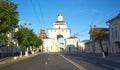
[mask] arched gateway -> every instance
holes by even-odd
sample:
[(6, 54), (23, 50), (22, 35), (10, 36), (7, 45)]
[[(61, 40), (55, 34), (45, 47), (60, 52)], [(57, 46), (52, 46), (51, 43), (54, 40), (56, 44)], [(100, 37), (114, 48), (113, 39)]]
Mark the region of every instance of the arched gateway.
[(69, 28), (67, 28), (67, 24), (63, 19), (63, 14), (61, 13), (59, 13), (57, 17), (59, 19), (57, 21), (53, 23), (53, 28), (48, 29), (48, 38), (44, 39), (43, 44), (44, 48), (43, 48), (45, 52), (59, 52), (60, 50), (60, 42), (59, 44), (58, 39), (62, 37), (64, 39), (64, 43), (61, 43), (65, 46), (63, 47), (64, 49), (66, 44), (65, 43), (65, 39), (66, 39), (70, 38), (70, 34), (71, 32)]
[(53, 28), (49, 29), (48, 32), (48, 37), (50, 38), (54, 38), (52, 39), (58, 40), (56, 39), (60, 37), (58, 36), (63, 36), (64, 39), (67, 38), (71, 37), (70, 36), (70, 29), (67, 28), (67, 23), (63, 20), (63, 16), (62, 13), (59, 13), (58, 16), (58, 20), (54, 23), (53, 24)]

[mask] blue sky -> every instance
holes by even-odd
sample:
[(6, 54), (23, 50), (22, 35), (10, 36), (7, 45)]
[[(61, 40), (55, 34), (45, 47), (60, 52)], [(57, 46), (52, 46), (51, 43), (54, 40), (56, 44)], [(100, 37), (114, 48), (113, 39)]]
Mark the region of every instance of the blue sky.
[(71, 36), (75, 33), (79, 33), (79, 36), (80, 40), (84, 40), (89, 39), (89, 35), (88, 33), (90, 28), (90, 24), (93, 23), (95, 23), (96, 27), (108, 27), (105, 22), (114, 17), (119, 13), (120, 13), (120, 0), (11, 0), (19, 5), (17, 10), (19, 13), (19, 20), (20, 18), (19, 24), (23, 24), (22, 25), (26, 22), (30, 22), (31, 24), (31, 26), (26, 26), (34, 30), (34, 32), (38, 35), (40, 31), (40, 30), (43, 26), (46, 31), (46, 33), (48, 33), (47, 30), (53, 26), (53, 22), (57, 21), (57, 16), (59, 12), (62, 12), (64, 17), (64, 19), (67, 23), (68, 24), (68, 28), (71, 28)]

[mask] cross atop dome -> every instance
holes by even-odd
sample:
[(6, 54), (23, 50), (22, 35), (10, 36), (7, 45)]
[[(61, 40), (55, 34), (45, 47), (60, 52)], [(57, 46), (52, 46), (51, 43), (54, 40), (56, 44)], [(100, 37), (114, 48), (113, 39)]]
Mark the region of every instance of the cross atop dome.
[(66, 23), (63, 19), (63, 14), (60, 12), (59, 11), (57, 18), (59, 19), (54, 23), (53, 24), (53, 28), (61, 29), (62, 28), (67, 28), (67, 24)]
[(58, 14), (58, 21), (63, 21), (63, 15), (60, 11)]

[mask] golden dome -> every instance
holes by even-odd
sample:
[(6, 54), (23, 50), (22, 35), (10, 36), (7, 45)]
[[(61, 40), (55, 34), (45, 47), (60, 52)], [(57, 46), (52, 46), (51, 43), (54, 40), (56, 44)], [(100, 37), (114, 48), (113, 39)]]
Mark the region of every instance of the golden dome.
[(62, 13), (59, 13), (58, 16), (63, 16)]

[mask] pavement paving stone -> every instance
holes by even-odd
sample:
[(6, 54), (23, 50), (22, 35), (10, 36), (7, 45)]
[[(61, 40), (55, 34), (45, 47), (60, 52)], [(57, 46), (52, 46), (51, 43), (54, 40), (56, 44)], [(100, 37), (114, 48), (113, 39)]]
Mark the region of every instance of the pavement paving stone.
[[(72, 52), (69, 54), (75, 54), (73, 53), (81, 54), (92, 57), (103, 59), (109, 60), (117, 62), (120, 62), (120, 54), (108, 54), (108, 56), (107, 56), (104, 58), (103, 58), (101, 53), (86, 53), (76, 52)], [(68, 53), (68, 52), (67, 51), (67, 53)]]

